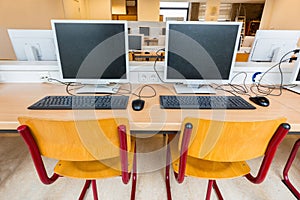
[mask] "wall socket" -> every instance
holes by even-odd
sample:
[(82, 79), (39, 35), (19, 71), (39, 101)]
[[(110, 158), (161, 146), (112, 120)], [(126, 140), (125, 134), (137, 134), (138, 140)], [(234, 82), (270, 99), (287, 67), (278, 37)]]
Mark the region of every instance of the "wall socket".
[(40, 81), (43, 82), (48, 82), (48, 80), (50, 77), (50, 76), (49, 72), (44, 72), (40, 74)]
[(156, 73), (157, 72), (139, 72), (138, 81), (141, 83), (158, 83), (159, 81), (159, 79)]

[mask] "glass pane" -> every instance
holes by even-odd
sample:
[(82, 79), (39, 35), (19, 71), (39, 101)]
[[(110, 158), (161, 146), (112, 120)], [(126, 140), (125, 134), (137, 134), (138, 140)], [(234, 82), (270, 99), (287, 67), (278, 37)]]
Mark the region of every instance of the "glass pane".
[(160, 2), (160, 7), (163, 8), (161, 7), (166, 8), (188, 8), (189, 4), (188, 2)]
[(161, 9), (160, 11), (160, 15), (163, 15), (163, 21), (171, 20), (180, 21), (186, 21), (187, 19), (187, 9), (177, 10), (179, 9)]

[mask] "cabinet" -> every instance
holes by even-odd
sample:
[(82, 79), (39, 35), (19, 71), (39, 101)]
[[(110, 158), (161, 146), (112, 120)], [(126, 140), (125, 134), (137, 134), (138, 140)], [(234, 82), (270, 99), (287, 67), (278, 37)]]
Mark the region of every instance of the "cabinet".
[(137, 21), (137, 0), (126, 0), (126, 14), (113, 14), (112, 17), (113, 20), (122, 20), (133, 21)]

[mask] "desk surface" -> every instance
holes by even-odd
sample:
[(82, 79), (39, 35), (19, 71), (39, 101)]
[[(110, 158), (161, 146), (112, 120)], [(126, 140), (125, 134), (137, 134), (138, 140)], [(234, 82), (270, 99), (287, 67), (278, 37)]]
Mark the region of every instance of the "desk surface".
[[(270, 107), (260, 107), (255, 105), (257, 109), (253, 110), (170, 110), (160, 109), (159, 99), (159, 95), (175, 95), (174, 88), (170, 85), (153, 85), (157, 92), (157, 96), (149, 99), (145, 99), (145, 108), (141, 111), (133, 111), (131, 107), (131, 101), (137, 98), (136, 96), (130, 96), (128, 107), (126, 110), (58, 110), (28, 110), (27, 107), (47, 95), (67, 95), (65, 91), (65, 86), (59, 85), (34, 83), (30, 84), (4, 83), (0, 85), (0, 130), (15, 130), (19, 124), (16, 117), (23, 115), (48, 118), (63, 119), (89, 119), (115, 117), (126, 117), (130, 120), (131, 130), (138, 131), (170, 131), (179, 130), (183, 119), (188, 116), (226, 120), (248, 121), (259, 120), (263, 120), (283, 116), (287, 118), (292, 127), (291, 131), (300, 131), (300, 95), (284, 90), (282, 96), (276, 96), (270, 97)], [(143, 89), (143, 95), (153, 92), (148, 88)], [(138, 93), (140, 87), (134, 86), (134, 92)], [(220, 92), (219, 95), (229, 95), (229, 93)], [(247, 96), (243, 97), (249, 101)]]

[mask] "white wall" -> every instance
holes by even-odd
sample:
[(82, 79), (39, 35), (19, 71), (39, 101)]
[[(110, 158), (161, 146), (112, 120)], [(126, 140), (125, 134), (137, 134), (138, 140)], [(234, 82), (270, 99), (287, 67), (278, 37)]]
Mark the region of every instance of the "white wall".
[[(59, 79), (60, 76), (58, 64), (54, 61), (50, 62), (43, 61), (33, 62), (3, 61), (0, 61), (0, 82), (45, 82), (40, 78), (43, 76), (47, 76)], [(130, 73), (129, 75), (131, 83), (154, 83), (159, 84), (161, 83), (154, 70), (153, 66), (154, 62), (130, 62)], [(267, 63), (237, 62), (233, 69), (233, 75), (244, 71), (247, 75), (246, 83), (252, 83), (252, 75), (257, 72), (264, 72), (268, 70), (275, 63)], [(289, 83), (293, 69), (294, 65), (295, 64), (285, 63), (282, 66), (282, 70), (284, 74), (284, 83)], [(270, 83), (275, 84), (279, 84), (280, 76), (278, 69), (279, 68), (275, 68), (266, 76), (266, 80)], [(164, 62), (157, 62), (156, 68), (162, 79), (163, 77)], [(242, 74), (235, 78), (233, 83), (241, 84), (243, 83), (244, 75)]]

